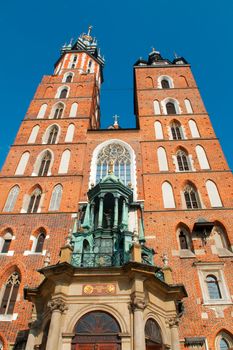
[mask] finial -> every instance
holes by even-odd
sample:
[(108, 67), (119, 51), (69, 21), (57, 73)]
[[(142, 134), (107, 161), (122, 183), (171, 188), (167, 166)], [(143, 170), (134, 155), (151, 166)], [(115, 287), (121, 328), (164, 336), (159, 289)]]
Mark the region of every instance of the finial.
[(93, 27), (94, 26), (90, 25), (88, 27), (88, 31), (87, 35), (90, 36), (91, 35), (91, 31)]
[(174, 57), (177, 59), (179, 57), (175, 51), (174, 53)]
[(69, 45), (72, 46), (73, 40), (75, 39), (71, 38), (70, 41)]
[(152, 52), (156, 52), (156, 50), (154, 46), (150, 47), (152, 48)]
[(114, 168), (113, 170), (114, 165), (114, 161), (112, 160), (110, 160), (108, 172), (109, 175), (113, 175), (114, 173)]
[(118, 115), (114, 115), (113, 117), (114, 121), (114, 125), (117, 125), (118, 127), (118, 122), (119, 116)]
[(166, 267), (168, 266), (168, 261), (169, 261), (168, 257), (166, 253), (163, 253), (162, 258), (162, 260), (165, 268)]
[(71, 245), (72, 235), (72, 231), (70, 228), (68, 236), (66, 238), (66, 245), (70, 246)]
[(45, 257), (44, 262), (44, 267), (48, 267), (46, 266), (50, 265), (50, 263), (51, 257), (49, 252), (48, 252)]

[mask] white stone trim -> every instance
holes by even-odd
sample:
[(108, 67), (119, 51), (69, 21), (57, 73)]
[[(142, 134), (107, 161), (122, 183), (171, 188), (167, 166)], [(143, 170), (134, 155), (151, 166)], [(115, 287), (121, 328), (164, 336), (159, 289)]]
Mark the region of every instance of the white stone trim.
[(41, 161), (45, 153), (48, 151), (51, 153), (51, 160), (49, 168), (47, 175), (47, 176), (51, 176), (51, 170), (53, 165), (54, 159), (54, 155), (53, 151), (48, 148), (47, 148), (41, 152), (40, 153), (37, 157), (37, 158), (34, 164), (33, 171), (31, 175), (32, 176), (38, 176), (39, 169), (40, 167)]
[(158, 77), (157, 82), (157, 86), (158, 88), (163, 89), (161, 83), (162, 80), (164, 79), (168, 81), (169, 82), (169, 86), (170, 88), (174, 88), (174, 82), (172, 78), (170, 76), (166, 75), (162, 75)]
[[(224, 304), (232, 304), (232, 301), (227, 284), (226, 284), (223, 271), (224, 263), (209, 263), (211, 264), (206, 263), (206, 264), (197, 265), (198, 275), (201, 288), (203, 297), (203, 300), (205, 305)], [(216, 276), (220, 290), (222, 298), (220, 299), (210, 299), (209, 296), (208, 289), (207, 285), (205, 281), (208, 274), (211, 274), (215, 276)]]
[(67, 83), (66, 80), (67, 76), (72, 75), (71, 83), (72, 81), (73, 83), (74, 73), (70, 71), (69, 71), (65, 73), (64, 73), (62, 81), (63, 83)]
[(166, 105), (169, 101), (170, 102), (174, 103), (175, 108), (177, 116), (178, 115), (182, 113), (182, 109), (181, 108), (178, 100), (174, 98), (168, 97), (164, 99), (160, 102), (162, 109), (163, 114), (168, 115), (167, 112)]
[(118, 143), (124, 147), (129, 151), (131, 158), (131, 181), (133, 189), (134, 199), (135, 201), (137, 198), (137, 178), (136, 173), (137, 175), (136, 166), (136, 158), (135, 153), (133, 149), (129, 144), (122, 140), (118, 139), (110, 139), (101, 143), (94, 149), (91, 162), (90, 173), (89, 187), (91, 187), (91, 184), (96, 184), (96, 177), (97, 159), (98, 155), (102, 148), (112, 143)]
[(70, 87), (66, 85), (61, 85), (63, 86), (60, 86), (57, 90), (55, 97), (56, 98), (60, 98), (60, 94), (63, 89), (67, 88), (67, 94), (65, 98), (63, 99), (67, 99), (69, 97)]
[(58, 128), (58, 132), (55, 144), (57, 144), (58, 143), (61, 131), (61, 127), (56, 123), (53, 123), (55, 124), (50, 124), (52, 125), (48, 126), (42, 137), (42, 144), (47, 144), (49, 136), (50, 130), (55, 126), (59, 127)]

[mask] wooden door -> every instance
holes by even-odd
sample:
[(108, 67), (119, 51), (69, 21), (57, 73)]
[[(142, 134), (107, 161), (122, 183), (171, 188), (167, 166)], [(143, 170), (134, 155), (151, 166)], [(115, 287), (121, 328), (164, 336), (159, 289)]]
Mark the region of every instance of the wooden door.
[(118, 349), (117, 344), (99, 344), (98, 343), (97, 348), (96, 350), (116, 350)]
[(96, 344), (77, 344), (75, 348), (75, 350), (96, 350), (95, 345)]

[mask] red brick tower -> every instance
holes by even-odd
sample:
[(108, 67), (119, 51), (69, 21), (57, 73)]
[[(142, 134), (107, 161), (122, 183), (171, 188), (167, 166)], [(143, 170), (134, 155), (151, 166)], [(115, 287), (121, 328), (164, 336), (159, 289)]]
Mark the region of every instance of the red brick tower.
[[(147, 61), (139, 59), (134, 66), (135, 86), (135, 111), (137, 127), (133, 129), (123, 129), (116, 127), (100, 130), (99, 92), (102, 81), (102, 70), (104, 63), (98, 52), (96, 43), (90, 34), (90, 27), (88, 34), (83, 34), (74, 44), (63, 47), (61, 56), (55, 65), (54, 75), (44, 77), (31, 103), (1, 172), (0, 185), (1, 190), (0, 207), (0, 260), (2, 268), (0, 274), (0, 348), (11, 349), (16, 342), (16, 349), (23, 349), (27, 338), (27, 333), (32, 307), (23, 297), (23, 288), (27, 285), (33, 288), (40, 282), (40, 276), (35, 271), (46, 263), (56, 264), (59, 258), (59, 252), (78, 212), (87, 201), (87, 191), (105, 175), (109, 166), (106, 152), (113, 151), (115, 160), (117, 151), (125, 153), (125, 162), (120, 171), (114, 163), (114, 170), (127, 186), (130, 181), (133, 189), (135, 205), (144, 204), (144, 228), (147, 244), (156, 250), (155, 264), (162, 265), (162, 260), (172, 268), (174, 283), (183, 283), (188, 293), (183, 305), (178, 305), (180, 319), (169, 327), (179, 327), (180, 348), (215, 350), (228, 349), (232, 346), (233, 312), (232, 304), (233, 284), (231, 275), (233, 235), (231, 226), (232, 210), (232, 177), (202, 101), (189, 65), (183, 57), (170, 61), (164, 58), (154, 49)], [(132, 232), (139, 230), (134, 213), (129, 212), (129, 225)]]
[(233, 261), (232, 246), (233, 242), (232, 219), (232, 175), (229, 169), (203, 103), (189, 65), (182, 56), (171, 61), (162, 58), (159, 52), (153, 50), (149, 56), (148, 61), (140, 60), (135, 64), (135, 110), (141, 135), (142, 171), (145, 206), (145, 230), (147, 240), (160, 256), (166, 254), (173, 271), (174, 282), (184, 284), (189, 296), (184, 302), (183, 315), (179, 325), (181, 348), (204, 349), (228, 349), (233, 343), (228, 333), (233, 331), (233, 321), (232, 294), (233, 290), (231, 266)]
[[(44, 76), (27, 111), (14, 143), (11, 148), (1, 173), (0, 186), (1, 190), (0, 211), (1, 209), (0, 222), (1, 230), (0, 255), (1, 271), (0, 276), (2, 291), (6, 299), (1, 301), (0, 322), (1, 341), (5, 344), (4, 349), (14, 343), (17, 335), (20, 344), (25, 341), (25, 331), (28, 327), (31, 311), (31, 305), (23, 299), (23, 286), (28, 285), (32, 286), (38, 283), (39, 274), (33, 272), (44, 265), (44, 260), (51, 260), (54, 264), (59, 256), (59, 251), (72, 225), (73, 217), (76, 216), (81, 191), (86, 148), (86, 130), (99, 128), (99, 91), (103, 79), (102, 72), (104, 61), (98, 53), (97, 44), (90, 35), (90, 27), (88, 34), (81, 36), (73, 45), (63, 46), (60, 58), (55, 65), (54, 75)], [(5, 289), (9, 290), (8, 295), (4, 294)]]

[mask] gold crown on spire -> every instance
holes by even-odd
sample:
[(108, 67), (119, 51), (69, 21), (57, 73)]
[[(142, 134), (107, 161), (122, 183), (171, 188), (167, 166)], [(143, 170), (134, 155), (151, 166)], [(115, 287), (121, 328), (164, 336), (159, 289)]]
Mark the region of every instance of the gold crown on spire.
[(89, 25), (88, 29), (88, 33), (87, 34), (83, 34), (82, 37), (82, 39), (87, 40), (85, 41), (92, 42), (93, 40), (93, 39), (91, 35), (91, 31), (93, 27), (92, 25)]

